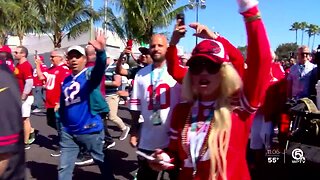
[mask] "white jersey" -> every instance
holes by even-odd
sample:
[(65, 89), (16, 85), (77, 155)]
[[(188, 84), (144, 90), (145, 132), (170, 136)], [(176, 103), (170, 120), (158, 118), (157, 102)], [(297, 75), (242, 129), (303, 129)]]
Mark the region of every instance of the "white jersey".
[[(169, 134), (171, 123), (171, 116), (173, 109), (180, 101), (181, 87), (173, 78), (168, 72), (166, 67), (153, 69), (153, 65), (149, 65), (139, 71), (136, 75), (134, 81), (133, 89), (130, 101), (130, 110), (140, 111), (145, 121), (142, 123), (139, 142), (139, 148), (146, 150), (154, 150), (157, 148), (164, 148), (168, 147), (169, 141)], [(152, 118), (152, 114), (154, 113), (153, 106), (153, 102), (152, 93), (155, 93), (156, 99), (160, 100), (160, 108), (159, 112), (162, 121), (161, 125), (154, 125)], [(153, 82), (150, 82), (152, 78)]]

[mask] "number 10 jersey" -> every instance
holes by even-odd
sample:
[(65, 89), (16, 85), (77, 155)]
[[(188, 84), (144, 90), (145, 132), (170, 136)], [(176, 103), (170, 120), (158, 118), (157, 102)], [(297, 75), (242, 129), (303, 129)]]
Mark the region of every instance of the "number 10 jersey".
[[(166, 148), (169, 143), (169, 131), (171, 123), (171, 116), (173, 109), (180, 101), (181, 87), (172, 77), (168, 72), (166, 65), (161, 68), (153, 68), (153, 65), (148, 65), (137, 73), (134, 80), (133, 89), (130, 102), (130, 110), (140, 111), (144, 119), (141, 128), (139, 144), (139, 148), (146, 150), (153, 150), (157, 148)], [(154, 113), (158, 108), (161, 119), (161, 125), (154, 125), (152, 117)]]

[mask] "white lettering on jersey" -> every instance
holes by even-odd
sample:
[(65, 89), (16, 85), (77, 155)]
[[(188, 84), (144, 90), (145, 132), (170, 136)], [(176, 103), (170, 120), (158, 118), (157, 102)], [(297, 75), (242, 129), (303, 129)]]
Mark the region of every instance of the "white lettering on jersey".
[(70, 106), (69, 105), (77, 103), (81, 101), (81, 99), (78, 95), (78, 97), (76, 97), (80, 90), (80, 84), (77, 82), (73, 82), (69, 87), (64, 90), (65, 100), (65, 102), (66, 106)]
[(55, 74), (51, 74), (45, 73), (44, 74), (46, 77), (47, 78), (45, 86), (47, 90), (52, 90), (54, 88), (55, 84), (56, 75)]

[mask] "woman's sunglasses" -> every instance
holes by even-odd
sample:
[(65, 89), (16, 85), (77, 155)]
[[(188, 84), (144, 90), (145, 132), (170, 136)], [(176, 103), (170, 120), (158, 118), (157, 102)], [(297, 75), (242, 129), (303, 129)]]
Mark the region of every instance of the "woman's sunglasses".
[(189, 68), (189, 72), (193, 75), (197, 75), (201, 74), (205, 69), (209, 74), (215, 74), (219, 72), (221, 65), (219, 64), (217, 64), (209, 60), (204, 60), (206, 61), (200, 60), (192, 60), (194, 61), (190, 63)]

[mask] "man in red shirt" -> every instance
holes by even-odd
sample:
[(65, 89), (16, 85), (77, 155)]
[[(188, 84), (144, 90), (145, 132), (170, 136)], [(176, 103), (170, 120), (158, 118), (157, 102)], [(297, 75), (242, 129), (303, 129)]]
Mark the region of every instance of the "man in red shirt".
[[(35, 68), (33, 72), (33, 81), (34, 86), (33, 90), (34, 100), (35, 98), (34, 103), (33, 105), (35, 109), (31, 112), (36, 113), (41, 112), (44, 108), (44, 103), (45, 99), (44, 88), (43, 89), (44, 82), (38, 78), (36, 68)], [(41, 61), (40, 68), (42, 72), (43, 72), (47, 71), (47, 67), (44, 63), (44, 58), (43, 56), (39, 56), (39, 58)]]
[[(51, 67), (45, 72), (42, 71), (41, 66), (42, 60), (41, 62), (40, 58), (35, 60), (36, 68), (36, 72), (39, 80), (43, 81), (45, 82), (46, 96), (46, 102), (45, 104), (47, 112), (47, 125), (57, 130), (59, 135), (60, 130), (57, 122), (55, 113), (56, 113), (59, 107), (60, 96), (61, 92), (61, 85), (66, 77), (70, 75), (70, 71), (66, 64), (64, 63), (65, 59), (65, 55), (64, 55), (63, 51), (57, 50), (55, 50), (51, 52), (51, 54), (50, 58), (52, 65), (52, 67)], [(59, 148), (56, 148), (56, 152), (52, 153), (51, 152), (51, 156), (60, 156), (60, 152)], [(56, 145), (58, 145), (58, 141), (54, 143), (56, 143)]]
[(28, 61), (26, 57), (28, 56), (28, 50), (26, 47), (22, 46), (18, 46), (14, 52), (14, 57), (18, 62), (16, 66), (15, 72), (18, 82), (20, 90), (22, 103), (22, 115), (24, 126), (24, 141), (26, 145), (25, 149), (30, 149), (30, 144), (34, 142), (35, 139), (34, 134), (34, 130), (31, 125), (30, 119), (31, 107), (34, 101), (34, 98), (32, 94), (33, 80), (32, 72), (33, 70), (31, 65)]

